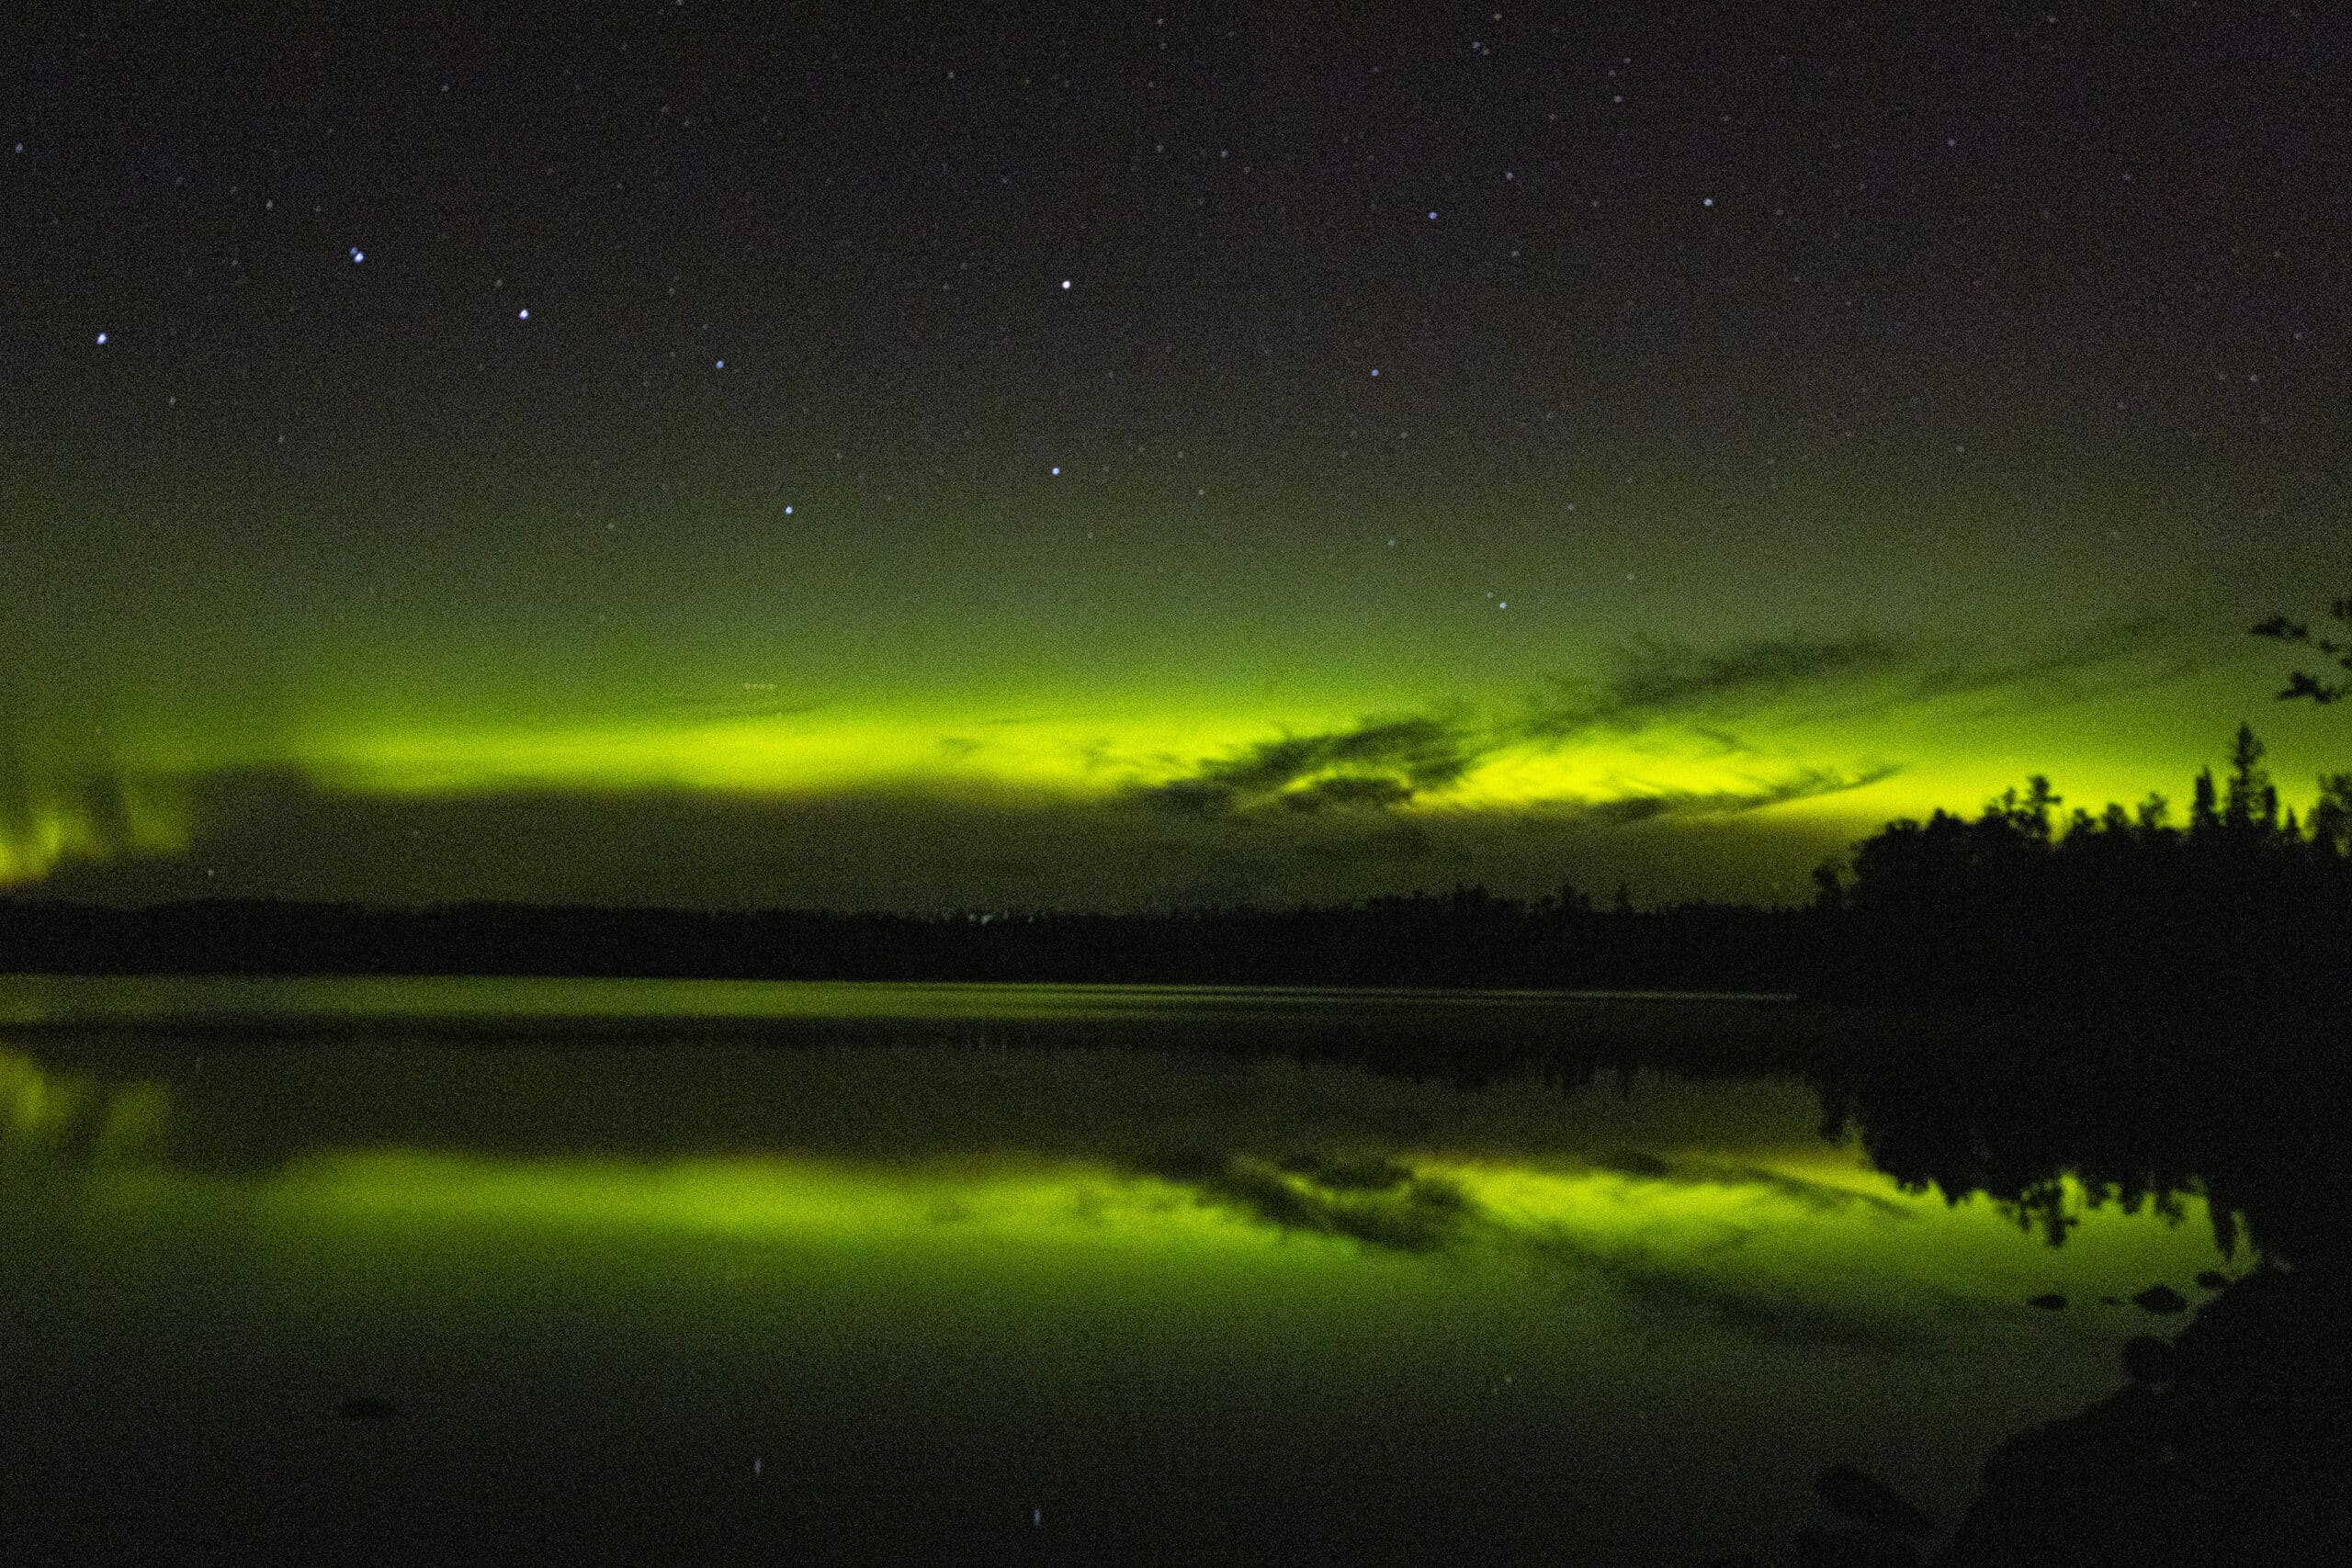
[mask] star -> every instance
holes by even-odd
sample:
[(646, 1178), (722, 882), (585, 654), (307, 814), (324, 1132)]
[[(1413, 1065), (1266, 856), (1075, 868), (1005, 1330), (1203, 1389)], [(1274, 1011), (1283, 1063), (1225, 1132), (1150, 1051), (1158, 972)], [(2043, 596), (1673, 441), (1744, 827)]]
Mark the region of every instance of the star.
[(358, 247), (355, 246), (350, 248), (349, 253), (350, 259), (355, 265), (362, 263), (366, 260), (364, 251)]
[(108, 335), (107, 332), (102, 331), (96, 333), (95, 341), (97, 345), (105, 345), (108, 341)]
[(518, 310), (517, 319), (521, 321), (528, 321), (530, 314), (529, 308), (524, 308)]

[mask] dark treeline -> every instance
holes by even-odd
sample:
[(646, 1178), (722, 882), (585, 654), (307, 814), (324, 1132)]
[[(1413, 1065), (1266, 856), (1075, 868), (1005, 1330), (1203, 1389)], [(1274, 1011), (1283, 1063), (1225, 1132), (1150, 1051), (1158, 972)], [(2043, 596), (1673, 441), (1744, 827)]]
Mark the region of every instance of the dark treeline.
[(32, 901), (0, 902), (0, 970), (106, 973), (594, 975), (677, 977), (1455, 987), (1788, 989), (1803, 969), (1812, 919), (1804, 912), (1699, 904), (1656, 910), (1595, 909), (1574, 895), (1527, 903), (1473, 887), (1336, 908), (1231, 908), (1129, 915), (1053, 913), (922, 916), (787, 910), (728, 912), (469, 903), (409, 910), (270, 901), (220, 900), (118, 909)]
[(1054, 912), (918, 915), (777, 909), (742, 912), (480, 904), (407, 908), (218, 899), (128, 909), (0, 899), (0, 971), (263, 974), (336, 973), (1795, 991), (1895, 1005), (2028, 1001), (2095, 1007), (2334, 1003), (2352, 978), (2352, 773), (2326, 778), (2307, 822), (2282, 808), (2253, 734), (2243, 727), (2224, 781), (2200, 774), (2183, 823), (2164, 797), (2072, 813), (2041, 776), (1966, 818), (1946, 812), (1892, 823), (1857, 846), (1847, 867), (1824, 866), (1809, 908), (1693, 904), (1637, 910), (1623, 894), (1604, 908), (1572, 888), (1530, 902), (1472, 886), (1337, 907), (1215, 908), (1125, 915)]
[(2064, 801), (2039, 775), (1968, 819), (1948, 813), (1891, 824), (1855, 849), (1849, 876), (1824, 868), (1818, 905), (1826, 918), (1814, 984), (1827, 994), (1915, 1001), (2050, 1000), (2103, 1007), (2140, 999), (2163, 1004), (2340, 1003), (2352, 968), (2352, 773), (2327, 776), (2307, 823), (2284, 811), (2251, 728), (2241, 726), (2225, 781), (2199, 773), (2185, 823), (2176, 825), (2165, 796), (2057, 817)]

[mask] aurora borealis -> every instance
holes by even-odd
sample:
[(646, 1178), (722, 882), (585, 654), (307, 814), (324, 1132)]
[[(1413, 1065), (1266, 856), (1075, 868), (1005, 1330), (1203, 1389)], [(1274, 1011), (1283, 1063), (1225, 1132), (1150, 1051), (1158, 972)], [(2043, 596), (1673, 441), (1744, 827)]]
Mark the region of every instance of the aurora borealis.
[(1892, 816), (1963, 808), (2040, 771), (2075, 805), (2172, 795), (2251, 718), (2290, 805), (2346, 756), (2340, 713), (2270, 703), (2284, 667), (2245, 627), (2346, 591), (2344, 158), (2352, 30), (2332, 14), (2159, 7), (2131, 24), (2054, 6), (1896, 23), (1431, 6), (1249, 18), (1169, 6), (1013, 19), (695, 4), (417, 12), (394, 24), (165, 20), (113, 6), (0, 23), (0, 225), (11, 238), (0, 459), (0, 886), (116, 900), (207, 893), (944, 908), (1349, 897), (1474, 880), (1513, 893), (1629, 883), (1637, 897), (1801, 897), (1810, 865)]

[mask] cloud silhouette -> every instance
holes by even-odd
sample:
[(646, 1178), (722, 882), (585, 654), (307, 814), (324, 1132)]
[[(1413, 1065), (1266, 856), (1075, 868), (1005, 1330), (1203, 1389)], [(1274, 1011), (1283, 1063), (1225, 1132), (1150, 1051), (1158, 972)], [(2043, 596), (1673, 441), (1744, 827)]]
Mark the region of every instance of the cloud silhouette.
[[(1619, 652), (1604, 680), (1555, 682), (1553, 698), (1533, 707), (1523, 721), (1529, 736), (1563, 740), (1597, 730), (1634, 732), (1661, 722), (1733, 716), (1802, 702), (1809, 717), (1823, 718), (1967, 696), (2007, 697), (1983, 711), (2030, 711), (2175, 681), (2198, 667), (2199, 660), (2172, 649), (2152, 665), (2149, 656), (2177, 643), (2177, 628), (2158, 616), (2140, 615), (2113, 619), (2048, 647), (1995, 653), (1943, 649), (1863, 631), (1838, 638), (1794, 635), (1704, 649), (1657, 639), (1641, 639)], [(1744, 750), (1735, 736), (1701, 727), (1732, 749)]]
[(1818, 767), (1804, 768), (1779, 780), (1758, 784), (1753, 790), (1663, 791), (1635, 794), (1580, 804), (1574, 809), (1597, 818), (1616, 823), (1634, 823), (1661, 818), (1736, 814), (1781, 804), (1852, 791), (1899, 774), (1903, 765), (1885, 761), (1854, 773)]
[(1222, 817), (1271, 805), (1303, 813), (1348, 808), (1377, 810), (1401, 806), (1423, 793), (1452, 787), (1497, 747), (1495, 740), (1454, 720), (1430, 716), (1368, 721), (1353, 728), (1265, 740), (1226, 757), (1203, 761), (1191, 774), (1140, 791), (1147, 803), (1193, 817)]
[[(1700, 651), (1657, 642), (1641, 642), (1622, 654), (1610, 679), (1577, 690), (1563, 684), (1556, 695), (1497, 721), (1478, 722), (1456, 714), (1372, 717), (1352, 728), (1280, 737), (1200, 761), (1182, 777), (1137, 789), (1136, 796), (1154, 808), (1193, 818), (1215, 819), (1263, 812), (1379, 814), (1451, 791), (1490, 758), (1512, 749), (1557, 747), (1595, 730), (1628, 732), (1693, 715), (1750, 712), (1799, 687), (1902, 668), (1905, 656), (1897, 645), (1872, 635), (1830, 639), (1791, 637)], [(1666, 815), (1723, 814), (1862, 787), (1897, 771), (1887, 763), (1858, 773), (1815, 767), (1760, 782), (1752, 790), (1650, 792), (1601, 802), (1560, 804), (1606, 820), (1634, 822)], [(1717, 725), (1699, 731), (1724, 756), (1754, 754), (1738, 736)]]
[(1653, 639), (1642, 639), (1618, 653), (1608, 678), (1594, 683), (1558, 682), (1555, 701), (1537, 707), (1524, 721), (1530, 738), (1565, 739), (1596, 728), (1638, 729), (1661, 719), (1701, 712), (1722, 714), (1753, 710), (1802, 688), (1829, 681), (1880, 675), (1901, 670), (1911, 658), (1901, 645), (1872, 634), (1860, 633), (1838, 639), (1800, 636), (1752, 640), (1713, 649), (1697, 649)]
[[(1949, 659), (1916, 671), (1908, 680), (1905, 694), (1914, 702), (1972, 696), (2005, 698), (1981, 705), (1977, 713), (2028, 712), (2065, 705), (2095, 696), (2165, 684), (2195, 671), (2205, 660), (2178, 650), (2179, 629), (2161, 617), (2140, 615), (2113, 619), (2046, 649), (1990, 660)], [(2152, 664), (2149, 656), (2161, 653), (2163, 657)]]

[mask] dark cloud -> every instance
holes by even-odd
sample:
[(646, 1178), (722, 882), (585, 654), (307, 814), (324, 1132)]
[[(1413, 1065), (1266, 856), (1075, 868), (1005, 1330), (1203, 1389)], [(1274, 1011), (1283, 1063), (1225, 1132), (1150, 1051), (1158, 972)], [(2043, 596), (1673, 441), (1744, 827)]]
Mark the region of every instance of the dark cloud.
[(1796, 690), (1829, 681), (1880, 675), (1901, 669), (1909, 658), (1901, 645), (1875, 635), (1860, 633), (1838, 639), (1799, 636), (1755, 640), (1708, 650), (1645, 638), (1619, 653), (1606, 680), (1581, 687), (1561, 683), (1556, 700), (1532, 712), (1524, 726), (1530, 738), (1564, 739), (1597, 728), (1638, 729), (1663, 718), (1699, 712), (1733, 713), (1762, 706)]
[(1599, 819), (1624, 825), (1670, 816), (1701, 816), (1738, 814), (1781, 804), (1853, 791), (1901, 773), (1902, 764), (1883, 763), (1853, 773), (1824, 768), (1805, 768), (1779, 780), (1759, 784), (1751, 790), (1648, 792), (1583, 804), (1574, 809)]
[[(1281, 738), (1203, 761), (1187, 776), (1136, 791), (1141, 801), (1172, 814), (1204, 819), (1232, 818), (1272, 807), (1301, 813), (1379, 814), (1448, 790), (1493, 755), (1517, 746), (1561, 744), (1595, 729), (1635, 730), (1673, 716), (1754, 708), (1803, 686), (1899, 669), (1904, 657), (1894, 643), (1860, 636), (1841, 640), (1784, 638), (1700, 652), (1645, 643), (1625, 655), (1616, 676), (1572, 700), (1540, 704), (1520, 716), (1485, 726), (1453, 716), (1419, 716), (1370, 719), (1353, 728)], [(1558, 809), (1615, 822), (1641, 821), (1666, 815), (1732, 813), (1862, 787), (1899, 771), (1893, 763), (1854, 773), (1811, 767), (1744, 791), (1643, 793), (1610, 801), (1563, 804)], [(1722, 756), (1754, 756), (1754, 749), (1721, 725), (1702, 725), (1696, 732)]]
[[(2162, 617), (2137, 615), (2099, 623), (2081, 633), (2044, 646), (1954, 651), (1863, 631), (1841, 637), (1783, 637), (1707, 649), (1645, 638), (1619, 652), (1606, 679), (1592, 683), (1558, 682), (1554, 698), (1532, 708), (1523, 722), (1528, 738), (1563, 740), (1597, 730), (1636, 731), (1670, 719), (1689, 726), (1694, 718), (1736, 716), (1771, 707), (1797, 705), (1807, 718), (1837, 717), (1957, 697), (1988, 697), (1983, 712), (2034, 710), (2175, 681), (2199, 667), (2199, 660), (2178, 651), (2178, 628)], [(1730, 752), (1747, 750), (1737, 738), (1717, 726), (1701, 725), (1698, 730)]]
[(1270, 739), (1224, 758), (1205, 760), (1188, 776), (1139, 791), (1145, 802), (1182, 815), (1209, 818), (1227, 816), (1273, 804), (1300, 813), (1351, 808), (1379, 810), (1404, 805), (1421, 794), (1451, 787), (1496, 748), (1497, 740), (1453, 719), (1429, 716), (1368, 721), (1355, 728)]
[(1979, 705), (1978, 714), (2033, 711), (2071, 705), (2092, 697), (2169, 683), (2195, 671), (2205, 660), (2180, 650), (2179, 628), (2159, 616), (2130, 616), (2109, 621), (2045, 649), (2012, 650), (1984, 659), (1949, 659), (1916, 671), (1905, 682), (1904, 695), (1913, 702), (1973, 696), (1994, 699)]
[(1918, 645), (1865, 631), (1831, 638), (1795, 635), (1703, 649), (1645, 638), (1620, 651), (1604, 679), (1581, 682), (1564, 681), (1520, 712), (1488, 723), (1436, 714), (1369, 718), (1355, 728), (1273, 739), (1198, 763), (1186, 776), (1136, 791), (1136, 798), (1167, 813), (1200, 819), (1233, 818), (1276, 807), (1301, 814), (1378, 815), (1449, 790), (1492, 756), (1513, 748), (1559, 746), (1599, 733), (1631, 734), (1671, 722), (1724, 758), (1753, 758), (1760, 778), (1751, 789), (1643, 792), (1548, 808), (1619, 825), (1679, 816), (1730, 814), (1859, 789), (1901, 772), (1901, 763), (1881, 762), (1854, 771), (1815, 766), (1770, 777), (1772, 762), (1724, 721), (1776, 710), (1785, 718), (1817, 721), (1954, 698), (1979, 697), (1982, 711), (2028, 711), (2178, 679), (2195, 665), (2177, 653), (2151, 661), (2174, 637), (2165, 621), (2143, 616), (2107, 623), (2052, 647), (1973, 656), (1937, 654)]

